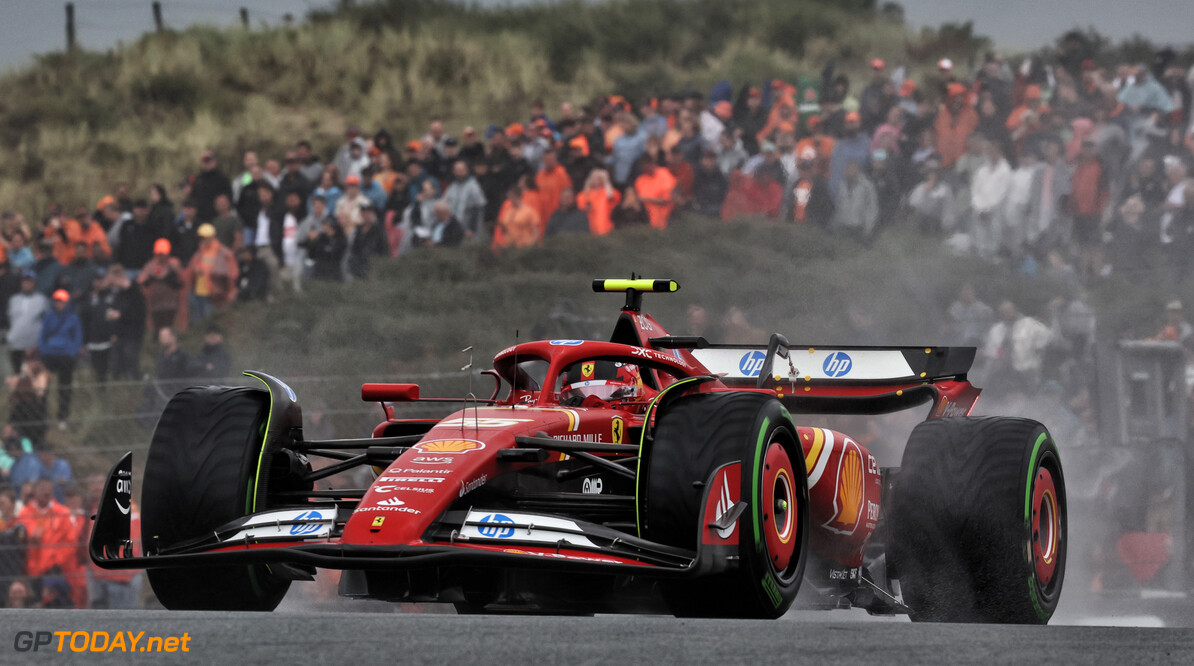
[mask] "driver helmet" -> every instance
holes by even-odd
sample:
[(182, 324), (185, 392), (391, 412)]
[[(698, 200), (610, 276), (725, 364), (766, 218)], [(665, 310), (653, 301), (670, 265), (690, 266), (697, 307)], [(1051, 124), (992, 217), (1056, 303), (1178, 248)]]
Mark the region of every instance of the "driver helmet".
[(634, 364), (602, 360), (592, 360), (574, 364), (565, 372), (560, 395), (560, 402), (566, 404), (582, 404), (591, 398), (603, 401), (624, 400), (634, 400), (643, 395), (643, 384), (639, 368)]

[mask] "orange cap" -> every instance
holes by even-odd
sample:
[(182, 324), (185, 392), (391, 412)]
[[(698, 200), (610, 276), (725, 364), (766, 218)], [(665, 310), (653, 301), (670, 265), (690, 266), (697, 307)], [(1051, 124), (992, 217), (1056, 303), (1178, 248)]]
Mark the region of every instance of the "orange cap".
[(509, 125), (505, 130), (506, 136), (522, 136), (525, 132), (524, 128), (521, 123), (516, 122)]
[(54, 291), (52, 295), (52, 300), (66, 302), (70, 300), (70, 296), (69, 292), (64, 289), (59, 289)]
[(967, 92), (966, 86), (960, 83), (950, 83), (947, 88), (947, 94), (952, 97), (963, 95)]
[(422, 149), (422, 145), (420, 141), (416, 140), (412, 140), (406, 144), (406, 151), (417, 151)]
[(881, 70), (885, 68), (885, 62), (880, 58), (874, 58), (870, 63), (871, 68), (875, 70)]
[(101, 210), (111, 205), (116, 205), (117, 201), (114, 197), (110, 195), (106, 195), (99, 200), (96, 205), (96, 210)]
[(575, 148), (580, 149), (583, 155), (587, 157), (589, 154), (589, 144), (587, 138), (583, 136), (576, 136), (567, 143), (570, 148)]
[(1025, 87), (1024, 96), (1025, 100), (1038, 100), (1042, 99), (1042, 90), (1040, 86), (1036, 84), (1032, 84)]
[(856, 111), (850, 111), (845, 114), (844, 121), (848, 123), (849, 122), (860, 122), (861, 120), (860, 114)]
[(153, 254), (169, 255), (171, 251), (171, 244), (169, 240), (165, 238), (160, 238), (155, 241), (153, 248)]

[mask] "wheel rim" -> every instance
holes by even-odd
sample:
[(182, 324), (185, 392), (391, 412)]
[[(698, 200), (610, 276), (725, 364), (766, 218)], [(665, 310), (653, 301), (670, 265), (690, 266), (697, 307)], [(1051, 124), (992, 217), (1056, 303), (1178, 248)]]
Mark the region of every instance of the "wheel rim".
[(762, 487), (763, 495), (765, 540), (771, 565), (778, 572), (784, 572), (790, 565), (797, 548), (798, 516), (798, 503), (791, 460), (783, 444), (779, 442), (772, 442), (769, 446), (764, 460), (763, 483)]
[(1052, 474), (1048, 468), (1041, 467), (1035, 477), (1032, 505), (1032, 550), (1036, 576), (1041, 585), (1046, 586), (1052, 581), (1056, 572), (1061, 548), (1061, 519), (1056, 488)]

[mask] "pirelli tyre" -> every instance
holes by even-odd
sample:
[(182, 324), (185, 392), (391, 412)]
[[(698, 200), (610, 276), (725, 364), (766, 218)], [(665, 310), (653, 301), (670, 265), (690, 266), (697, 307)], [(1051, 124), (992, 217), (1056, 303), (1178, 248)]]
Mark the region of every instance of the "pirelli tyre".
[(1033, 420), (1001, 417), (969, 418), (934, 419), (918, 425), (911, 435), (892, 492), (890, 515), (892, 539), (891, 559), (913, 621), (1047, 624), (1059, 601), (1066, 561), (1067, 539), (1067, 509), (1064, 479), (1057, 447), (1045, 426)]
[[(153, 434), (144, 474), (141, 517), (143, 546), (148, 553), (158, 552), (189, 539), (211, 533), (216, 527), (252, 512), (252, 499), (270, 401), (268, 392), (252, 388), (198, 387), (182, 390), (168, 402)], [(273, 611), (288, 590), (290, 582), (271, 575), (265, 565), (172, 569), (148, 569), (147, 575), (156, 597), (166, 608), (174, 610), (230, 610)]]
[(737, 520), (737, 551), (728, 571), (695, 579), (662, 583), (662, 594), (676, 616), (774, 618), (783, 615), (793, 602), (802, 579), (808, 547), (808, 498), (807, 477), (795, 428), (787, 412), (775, 398), (757, 393), (730, 392), (684, 396), (662, 410), (639, 477), (640, 518), (646, 539), (695, 550), (706, 526), (702, 503), (718, 472), (730, 463), (740, 463), (740, 482), (735, 495), (747, 505)]

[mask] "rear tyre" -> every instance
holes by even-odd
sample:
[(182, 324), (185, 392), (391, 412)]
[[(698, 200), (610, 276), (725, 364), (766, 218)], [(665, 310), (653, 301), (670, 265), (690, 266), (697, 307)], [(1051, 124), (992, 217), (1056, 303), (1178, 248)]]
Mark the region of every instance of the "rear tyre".
[(1058, 603), (1065, 569), (1067, 516), (1064, 480), (1057, 448), (1046, 428), (1036, 421), (1017, 418), (991, 417), (938, 419), (919, 424), (910, 437), (892, 493), (891, 511), (892, 557), (906, 605), (910, 607), (912, 621), (1047, 624)]
[(795, 597), (804, 573), (808, 540), (808, 500), (807, 477), (794, 427), (786, 411), (775, 398), (756, 393), (697, 394), (678, 399), (658, 416), (655, 438), (646, 456), (640, 491), (640, 508), (646, 539), (695, 550), (705, 531), (703, 497), (721, 469), (730, 463), (741, 463), (739, 498), (748, 505), (735, 524), (738, 531), (737, 566), (722, 574), (662, 584), (663, 597), (676, 616), (774, 618), (785, 614)]
[[(184, 541), (210, 533), (219, 526), (253, 511), (254, 488), (270, 402), (267, 392), (251, 388), (197, 387), (180, 391), (169, 401), (155, 429), (146, 465), (142, 495), (142, 540), (147, 552), (158, 552)], [(166, 608), (174, 610), (274, 610), (285, 594), (291, 582), (272, 575), (265, 564), (197, 568), (149, 569), (147, 575), (156, 596)]]

